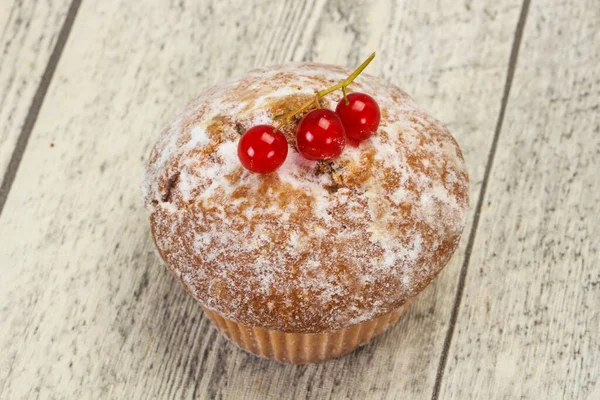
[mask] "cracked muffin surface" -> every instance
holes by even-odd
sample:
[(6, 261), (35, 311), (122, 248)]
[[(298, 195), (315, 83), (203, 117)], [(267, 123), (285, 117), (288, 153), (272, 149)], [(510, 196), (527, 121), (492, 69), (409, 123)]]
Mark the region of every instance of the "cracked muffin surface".
[[(154, 240), (163, 259), (189, 292), (204, 306), (238, 323), (287, 332), (323, 332), (346, 327), (391, 312), (416, 295), (440, 272), (456, 248), (467, 217), (469, 182), (461, 151), (446, 127), (423, 111), (405, 92), (370, 75), (361, 75), (348, 89), (372, 95), (381, 108), (381, 121), (377, 132), (358, 147), (347, 146), (340, 157), (331, 161), (308, 161), (298, 154), (295, 147), (295, 123), (281, 128), (289, 144), (288, 158), (279, 170), (265, 176), (244, 170), (237, 157), (238, 138), (250, 127), (260, 124), (278, 125), (273, 118), (307, 101), (318, 91), (344, 79), (351, 71), (336, 66), (303, 63), (254, 70), (237, 80), (211, 88), (186, 106), (181, 115), (163, 132), (151, 154), (144, 184), (144, 201), (149, 212)], [(342, 93), (333, 93), (321, 100), (323, 106), (333, 110)]]

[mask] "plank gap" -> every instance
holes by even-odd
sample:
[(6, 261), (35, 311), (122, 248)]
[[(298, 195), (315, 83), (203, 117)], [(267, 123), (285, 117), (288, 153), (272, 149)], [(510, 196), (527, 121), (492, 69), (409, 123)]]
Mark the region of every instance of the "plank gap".
[(53, 50), (47, 64), (26, 116), (25, 120), (1, 183), (0, 188), (0, 217), (10, 191), (33, 129), (37, 120), (38, 116), (55, 71), (62, 54), (73, 25), (82, 0), (73, 0), (69, 7), (66, 17)]
[(474, 214), (472, 226), (469, 236), (465, 252), (465, 256), (461, 268), (457, 290), (448, 329), (444, 342), (434, 385), (432, 396), (432, 400), (438, 400), (441, 384), (443, 378), (452, 339), (464, 290), (467, 272), (478, 227), (482, 208), (499, 140), (509, 96), (518, 59), (520, 47), (530, 5), (530, 0), (524, 0), (521, 9), (515, 32), (509, 60), (506, 79), (499, 113), (494, 135), (485, 169), (481, 188), (479, 194)]

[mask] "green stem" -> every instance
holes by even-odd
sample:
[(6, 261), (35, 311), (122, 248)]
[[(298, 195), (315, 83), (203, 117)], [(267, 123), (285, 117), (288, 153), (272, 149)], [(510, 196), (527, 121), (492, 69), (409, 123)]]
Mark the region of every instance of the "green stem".
[(274, 120), (280, 120), (282, 119), (287, 120), (315, 104), (320, 108), (320, 98), (321, 98), (339, 89), (342, 89), (343, 95), (347, 105), (349, 103), (346, 94), (346, 87), (351, 84), (369, 64), (374, 58), (377, 53), (373, 52), (350, 76), (341, 82), (331, 87), (318, 92), (313, 99), (303, 105), (299, 108), (290, 112), (274, 117)]
[(313, 105), (315, 101), (315, 98), (312, 98), (310, 101), (304, 104), (299, 108), (290, 112), (277, 116), (274, 117), (274, 120), (279, 120), (284, 119), (286, 120), (291, 118), (295, 115), (303, 111)]
[(373, 52), (350, 76), (343, 81), (329, 88), (322, 91), (318, 92), (318, 97), (322, 97), (334, 91), (339, 89), (346, 88), (349, 84), (353, 82), (354, 80), (369, 64), (372, 61), (376, 54), (377, 53)]

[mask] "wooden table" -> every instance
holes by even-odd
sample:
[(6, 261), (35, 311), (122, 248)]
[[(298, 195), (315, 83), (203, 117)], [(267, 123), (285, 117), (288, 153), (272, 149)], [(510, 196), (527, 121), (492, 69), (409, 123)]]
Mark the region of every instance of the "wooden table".
[[(229, 398), (262, 399), (304, 398), (477, 399), (600, 399), (600, 3), (596, 0), (492, 0), (472, 1), (316, 0), (254, 1), (2, 0), (0, 10), (0, 399), (39, 398)], [(351, 355), (321, 365), (287, 366), (249, 356), (222, 338), (154, 254), (139, 189), (145, 161), (160, 130), (186, 101), (213, 83), (258, 66), (310, 59), (354, 67), (374, 49), (379, 55), (368, 70), (403, 88), (452, 130), (463, 148), (471, 179), (472, 210), (460, 249), (436, 282), (427, 288), (397, 326)]]

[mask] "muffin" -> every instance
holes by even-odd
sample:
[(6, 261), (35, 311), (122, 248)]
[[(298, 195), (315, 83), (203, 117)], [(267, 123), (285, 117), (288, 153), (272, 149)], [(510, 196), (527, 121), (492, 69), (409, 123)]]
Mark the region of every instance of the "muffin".
[[(390, 327), (448, 262), (458, 244), (467, 217), (469, 180), (460, 148), (448, 130), (423, 110), (403, 91), (372, 76), (362, 74), (347, 90), (370, 94), (379, 105), (381, 117), (377, 132), (356, 146), (346, 146), (339, 158), (312, 162), (297, 152), (295, 137), (299, 117), (280, 128), (289, 145), (289, 154), (279, 169), (266, 175), (246, 171), (237, 156), (239, 138), (250, 128), (262, 124), (279, 126), (276, 118), (308, 102), (318, 91), (344, 80), (352, 71), (337, 66), (305, 63), (257, 69), (237, 80), (210, 88), (189, 104), (160, 137), (150, 156), (142, 194), (150, 217), (151, 229), (156, 248), (168, 267), (222, 333), (241, 348), (256, 355), (288, 363), (314, 363), (340, 356), (360, 346)], [(333, 110), (343, 94), (335, 92), (321, 99), (321, 106)]]

